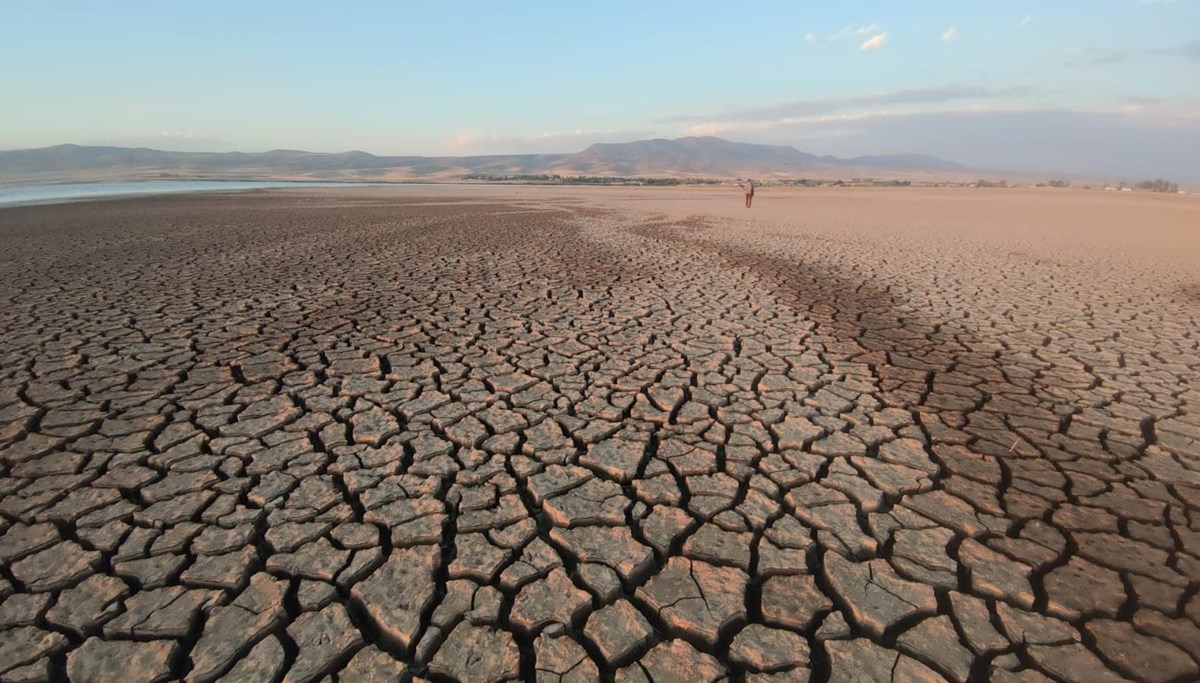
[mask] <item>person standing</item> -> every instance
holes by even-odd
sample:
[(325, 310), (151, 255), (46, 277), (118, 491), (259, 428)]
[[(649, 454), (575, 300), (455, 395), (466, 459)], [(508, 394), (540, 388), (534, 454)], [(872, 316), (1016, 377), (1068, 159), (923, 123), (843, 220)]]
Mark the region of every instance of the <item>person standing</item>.
[(746, 208), (751, 208), (756, 185), (754, 179), (747, 179), (742, 186), (745, 193), (745, 204)]

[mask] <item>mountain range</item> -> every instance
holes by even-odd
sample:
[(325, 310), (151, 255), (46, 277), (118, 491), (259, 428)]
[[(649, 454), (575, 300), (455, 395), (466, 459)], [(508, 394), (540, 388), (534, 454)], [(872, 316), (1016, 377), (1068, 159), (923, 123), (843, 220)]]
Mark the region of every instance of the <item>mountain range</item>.
[(221, 153), (177, 152), (140, 148), (64, 145), (33, 149), (0, 151), (0, 184), (84, 181), (107, 181), (172, 178), (384, 181), (395, 180), (456, 180), (473, 174), (494, 176), (538, 174), (645, 177), (768, 178), (827, 178), (942, 179), (967, 177), (971, 169), (943, 159), (918, 154), (876, 155), (844, 159), (805, 153), (792, 147), (734, 142), (715, 137), (688, 137), (671, 140), (657, 139), (623, 143), (598, 143), (576, 153), (430, 157), (424, 156), (379, 156), (364, 152), (320, 153), (292, 150), (276, 150), (258, 153), (227, 152)]

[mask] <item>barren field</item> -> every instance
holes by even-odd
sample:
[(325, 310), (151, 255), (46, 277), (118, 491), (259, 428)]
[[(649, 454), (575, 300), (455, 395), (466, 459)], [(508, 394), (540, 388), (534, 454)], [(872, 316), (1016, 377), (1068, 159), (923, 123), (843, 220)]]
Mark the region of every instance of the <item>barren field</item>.
[(594, 681), (1192, 681), (1200, 674), (1200, 206), (1196, 197), (1053, 190), (761, 190), (749, 212), (736, 189), (465, 187), (273, 191), (0, 209), (0, 681)]

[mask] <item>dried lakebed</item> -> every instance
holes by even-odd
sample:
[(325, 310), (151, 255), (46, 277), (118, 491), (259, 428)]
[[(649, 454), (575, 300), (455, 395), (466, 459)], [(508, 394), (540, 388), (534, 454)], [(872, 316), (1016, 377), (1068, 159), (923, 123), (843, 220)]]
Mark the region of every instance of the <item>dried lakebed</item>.
[(254, 196), (160, 198), (0, 210), (0, 360), (0, 681), (395, 681), (718, 681), (1185, 681), (1200, 677), (1200, 356), (1195, 298), (1135, 267), (1095, 268), (1088, 256), (1118, 260), (1102, 248), (1029, 257), (1020, 240), (963, 230), (928, 239), (858, 224), (791, 220), (806, 206), (711, 212), (691, 194), (551, 194), (534, 189), (398, 196), (384, 190), (270, 192)]

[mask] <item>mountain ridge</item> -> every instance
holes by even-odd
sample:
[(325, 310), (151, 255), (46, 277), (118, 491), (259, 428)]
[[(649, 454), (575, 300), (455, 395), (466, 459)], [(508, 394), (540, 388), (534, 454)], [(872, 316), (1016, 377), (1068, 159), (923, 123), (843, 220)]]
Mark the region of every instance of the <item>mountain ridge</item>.
[(578, 152), (558, 154), (501, 154), (462, 156), (382, 156), (359, 150), (340, 152), (310, 152), (303, 150), (279, 149), (262, 152), (174, 152), (142, 147), (90, 146), (70, 143), (40, 148), (0, 151), (0, 182), (182, 177), (255, 179), (370, 180), (412, 179), (451, 180), (471, 175), (508, 175), (541, 174), (660, 177), (665, 176), (728, 178), (755, 176), (764, 178), (815, 175), (826, 177), (887, 177), (967, 172), (967, 166), (923, 154), (877, 154), (844, 159), (810, 154), (791, 146), (745, 143), (707, 136), (671, 139), (659, 138), (618, 143), (595, 143)]

